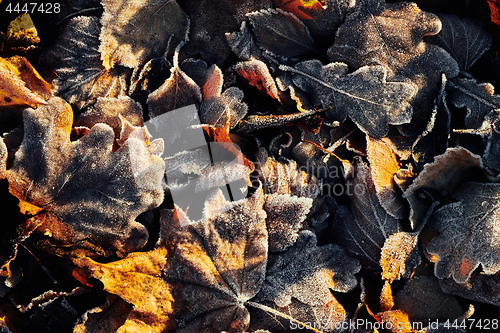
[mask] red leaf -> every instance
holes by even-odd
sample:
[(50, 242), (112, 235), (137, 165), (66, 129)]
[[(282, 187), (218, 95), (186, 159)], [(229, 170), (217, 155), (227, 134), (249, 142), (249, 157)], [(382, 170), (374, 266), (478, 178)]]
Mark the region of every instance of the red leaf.
[(305, 13), (309, 10), (314, 10), (323, 9), (323, 6), (321, 2), (316, 0), (275, 0), (276, 7), (288, 12), (292, 13), (300, 19), (304, 19), (309, 20), (314, 18)]

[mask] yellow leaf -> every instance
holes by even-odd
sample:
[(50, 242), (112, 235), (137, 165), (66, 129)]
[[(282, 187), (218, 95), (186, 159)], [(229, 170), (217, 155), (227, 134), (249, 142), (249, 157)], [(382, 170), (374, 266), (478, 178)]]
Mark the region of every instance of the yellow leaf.
[(22, 42), (26, 42), (32, 44), (37, 44), (40, 42), (40, 38), (38, 37), (38, 33), (31, 18), (29, 14), (25, 13), (16, 18), (16, 19), (10, 22), (7, 29), (7, 39), (11, 41)]

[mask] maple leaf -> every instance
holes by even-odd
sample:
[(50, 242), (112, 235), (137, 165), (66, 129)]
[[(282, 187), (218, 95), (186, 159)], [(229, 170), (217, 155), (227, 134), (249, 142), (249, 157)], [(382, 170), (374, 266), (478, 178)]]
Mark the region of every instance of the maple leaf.
[(164, 54), (169, 43), (176, 46), (187, 37), (189, 26), (189, 19), (182, 9), (175, 0), (150, 0), (136, 1), (128, 0), (118, 1), (102, 0), (104, 11), (101, 20), (102, 27), (99, 38), (100, 42), (99, 50), (104, 67), (108, 70), (117, 64), (127, 67), (133, 68), (145, 63), (150, 59)]
[(125, 95), (129, 71), (122, 68), (115, 68), (108, 72), (102, 65), (98, 51), (99, 43), (98, 37), (100, 29), (99, 18), (92, 16), (79, 16), (71, 19), (50, 48), (46, 48), (40, 57), (40, 61), (47, 69), (55, 71), (59, 76), (51, 83), (58, 96), (65, 98), (68, 102), (78, 108), (82, 108), (94, 102), (99, 97), (116, 97)]
[(15, 154), (12, 166), (7, 170), (2, 170), (2, 174), (10, 183), (9, 189), (19, 200), (22, 213), (37, 214), (32, 219), (41, 225), (38, 230), (49, 234), (55, 239), (65, 244), (70, 244), (88, 237), (94, 240), (100, 245), (126, 252), (142, 247), (147, 240), (148, 233), (144, 226), (134, 220), (139, 214), (160, 204), (164, 198), (161, 183), (164, 171), (164, 163), (159, 157), (151, 154), (143, 141), (135, 139), (128, 139), (123, 146), (115, 152), (111, 151), (114, 138), (113, 130), (106, 124), (96, 124), (85, 136), (71, 143), (70, 136), (72, 121), (72, 111), (69, 105), (59, 98), (52, 98), (47, 105), (37, 111), (30, 109), (24, 110), (24, 137), (21, 145)]
[(341, 206), (336, 213), (332, 230), (335, 242), (344, 246), (351, 255), (360, 260), (364, 267), (371, 269), (379, 269), (379, 264), (381, 249), (388, 238), (393, 234), (402, 231), (402, 229), (399, 221), (387, 213), (383, 207), (379, 203), (371, 177), (369, 168), (361, 161), (357, 160), (355, 167), (356, 173), (353, 179), (347, 180), (347, 186), (352, 189), (349, 191), (350, 202), (349, 206)]
[(458, 283), (465, 283), (470, 277), (473, 271), (481, 265), (485, 274), (494, 274), (500, 270), (500, 260), (498, 240), (500, 236), (498, 225), (500, 211), (498, 205), (500, 189), (498, 184), (487, 184), (472, 182), (468, 182), (461, 185), (452, 193), (453, 197), (460, 201), (443, 206), (431, 216), (430, 226), (441, 233), (427, 245), (426, 252), (438, 256), (434, 268), (436, 276), (441, 279), (452, 277)]
[(16, 56), (6, 59), (0, 57), (0, 106), (28, 105), (34, 107), (44, 104), (52, 95), (50, 85), (45, 81), (25, 58)]

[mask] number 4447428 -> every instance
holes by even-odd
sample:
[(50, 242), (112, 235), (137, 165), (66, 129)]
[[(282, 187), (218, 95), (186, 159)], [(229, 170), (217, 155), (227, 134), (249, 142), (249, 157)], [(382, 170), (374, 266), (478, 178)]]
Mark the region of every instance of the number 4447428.
[(9, 3), (5, 10), (10, 13), (14, 12), (15, 13), (43, 13), (45, 14), (60, 13), (61, 9), (61, 3), (20, 3), (12, 4), (14, 3)]

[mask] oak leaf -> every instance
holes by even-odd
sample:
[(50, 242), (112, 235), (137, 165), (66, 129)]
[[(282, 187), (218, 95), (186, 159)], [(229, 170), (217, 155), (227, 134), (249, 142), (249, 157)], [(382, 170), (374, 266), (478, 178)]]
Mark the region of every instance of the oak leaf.
[[(43, 226), (39, 227), (39, 232), (45, 232), (64, 244), (70, 244), (89, 237), (102, 246), (126, 252), (141, 248), (147, 240), (148, 234), (146, 228), (134, 220), (139, 214), (160, 204), (164, 198), (161, 183), (164, 171), (164, 163), (159, 157), (151, 154), (143, 141), (130, 138), (121, 148), (114, 152), (111, 150), (114, 139), (113, 130), (106, 124), (97, 124), (85, 135), (78, 140), (71, 142), (72, 111), (69, 105), (59, 98), (52, 98), (47, 105), (38, 110), (28, 109), (24, 110), (24, 136), (21, 146), (17, 151), (12, 165), (8, 170), (2, 170), (2, 174), (9, 181), (11, 193), (20, 200), (20, 206), (23, 213), (37, 214), (32, 219)], [(3, 149), (7, 149), (1, 140)]]
[(387, 68), (383, 66), (367, 66), (360, 68), (353, 73), (347, 74), (347, 65), (342, 63), (332, 63), (323, 66), (319, 60), (311, 60), (298, 63), (294, 68), (282, 65), (280, 68), (291, 73), (293, 78), (293, 83), (302, 90), (312, 94), (312, 103), (328, 109), (327, 114), (329, 118), (343, 122), (348, 116), (366, 133), (377, 138), (386, 136), (389, 130), (389, 124), (399, 125), (410, 122), (412, 117), (412, 106), (408, 103), (417, 91), (415, 85), (410, 82), (387, 82)]
[(99, 49), (103, 65), (108, 70), (117, 65), (133, 68), (145, 63), (150, 59), (164, 54), (170, 42), (174, 47), (186, 38), (189, 28), (189, 19), (182, 9), (175, 0), (147, 0), (137, 1), (127, 0), (119, 1), (101, 0), (104, 10), (101, 20), (102, 27), (99, 38), (100, 42)]
[(473, 272), (481, 265), (485, 274), (491, 275), (500, 271), (500, 254), (498, 240), (500, 236), (498, 224), (500, 217), (499, 201), (500, 185), (496, 184), (488, 184), (473, 182), (468, 182), (461, 185), (452, 193), (452, 197), (460, 201), (443, 206), (431, 216), (430, 226), (439, 232), (439, 236), (433, 239), (427, 246), (426, 251), (430, 254), (438, 256), (434, 270), (437, 277), (441, 279), (452, 277), (458, 283), (466, 283)]

